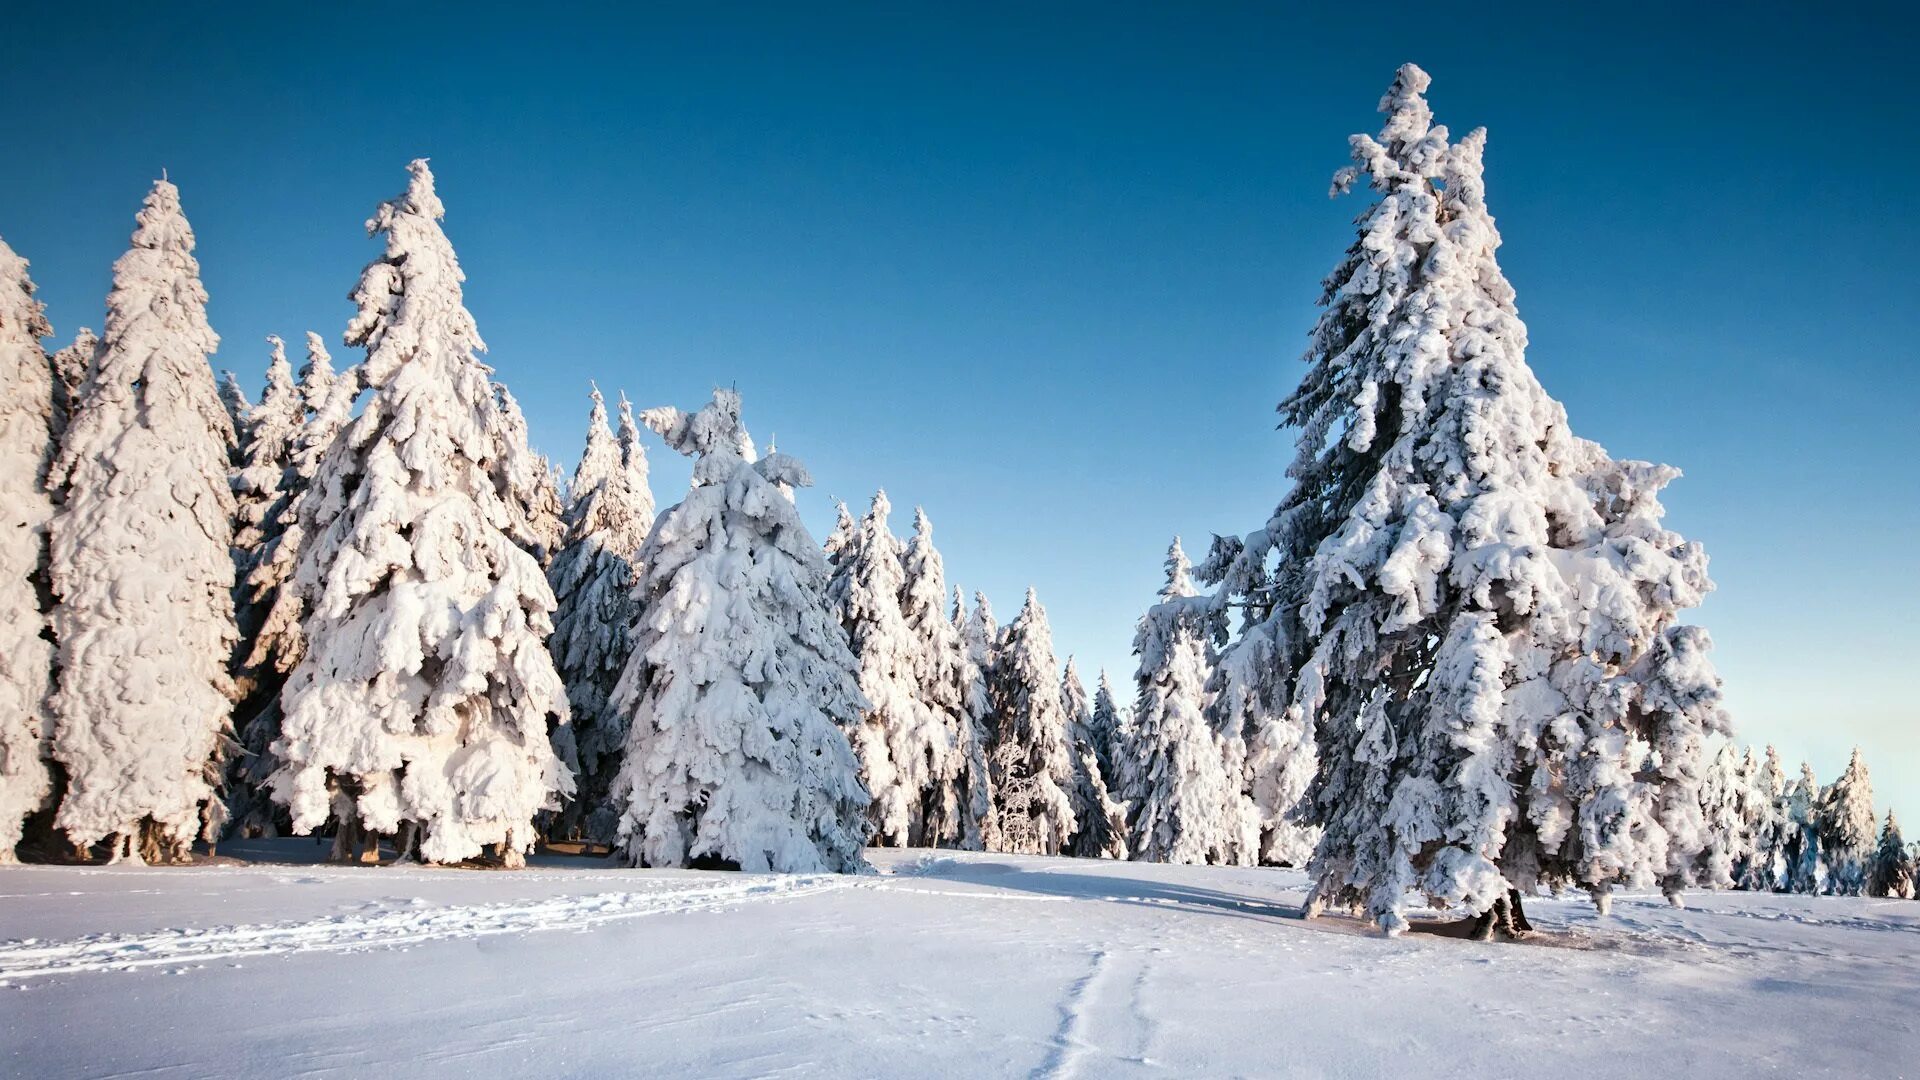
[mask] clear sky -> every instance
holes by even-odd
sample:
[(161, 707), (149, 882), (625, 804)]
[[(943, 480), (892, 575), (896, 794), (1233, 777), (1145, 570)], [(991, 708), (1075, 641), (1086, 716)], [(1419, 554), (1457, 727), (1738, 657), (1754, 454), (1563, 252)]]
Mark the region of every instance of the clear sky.
[[(1320, 280), (1348, 243), (1361, 200), (1325, 197), (1351, 132), (1377, 130), (1376, 101), (1401, 61), (1427, 67), (1440, 122), (1489, 128), (1488, 183), (1538, 373), (1584, 437), (1686, 470), (1667, 498), (1670, 525), (1708, 545), (1719, 590), (1702, 610), (1743, 736), (1811, 759), (1824, 782), (1863, 744), (1880, 794), (1920, 825), (1915, 556), (1920, 225), (1912, 5), (1608, 5), (1591, 13), (1372, 4), (1295, 14), (1278, 5), (989, 5), (600, 10), (518, 5), (498, 15), (416, 4), (310, 14), (290, 6), (32, 4), (9, 14), (0, 233), (31, 262), (62, 343), (80, 323), (98, 327), (109, 274), (149, 180), (169, 169), (195, 226), (220, 356), (257, 393), (268, 334), (318, 329), (337, 344), (359, 269), (377, 252), (360, 225), (418, 155), (431, 156), (489, 358), (526, 407), (536, 444), (568, 464), (579, 453), (590, 377), (645, 404), (698, 404), (715, 383), (739, 386), (752, 427), (809, 463), (820, 483), (801, 503), (823, 536), (833, 495), (858, 505), (884, 485), (906, 531), (915, 502), (929, 509), (952, 579), (987, 591), (1004, 621), (1032, 582), (1051, 612), (1059, 648), (1126, 681), (1133, 621), (1158, 587), (1167, 539), (1257, 528), (1282, 492), (1291, 439), (1274, 428), (1274, 405), (1295, 382)], [(656, 494), (672, 501), (687, 470), (655, 444)]]

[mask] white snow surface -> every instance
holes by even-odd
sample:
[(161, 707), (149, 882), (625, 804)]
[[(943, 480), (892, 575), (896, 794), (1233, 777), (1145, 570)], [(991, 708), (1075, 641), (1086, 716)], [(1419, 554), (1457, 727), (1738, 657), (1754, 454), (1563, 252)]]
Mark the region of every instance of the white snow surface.
[(187, 868), (8, 866), (0, 871), (0, 1075), (37, 1077), (314, 1075), (501, 1076), (1496, 1076), (1533, 1074), (1548, 1060), (1557, 1075), (1896, 1076), (1920, 1051), (1909, 1009), (1920, 973), (1920, 902), (1742, 893), (1694, 893), (1681, 911), (1655, 893), (1620, 892), (1605, 918), (1583, 896), (1529, 901), (1538, 943), (1488, 945), (1415, 932), (1389, 941), (1349, 918), (1298, 919), (1306, 878), (1288, 870), (1125, 863), (910, 849), (871, 851), (879, 875), (771, 875), (609, 868), (602, 860), (537, 855), (525, 872), (314, 865), (326, 847), (305, 839), (227, 844), (248, 862)]

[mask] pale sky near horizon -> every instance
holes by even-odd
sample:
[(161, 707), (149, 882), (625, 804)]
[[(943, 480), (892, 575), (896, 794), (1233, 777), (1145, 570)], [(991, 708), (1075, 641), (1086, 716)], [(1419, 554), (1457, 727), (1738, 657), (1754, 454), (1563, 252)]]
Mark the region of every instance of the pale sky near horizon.
[[(1, 73), (13, 166), (0, 172), (0, 235), (29, 260), (62, 344), (81, 323), (99, 328), (108, 275), (150, 179), (169, 169), (197, 232), (219, 355), (257, 393), (269, 335), (321, 330), (345, 364), (346, 294), (377, 249), (360, 223), (404, 185), (407, 159), (431, 156), (490, 361), (526, 407), (536, 445), (570, 464), (582, 439), (588, 379), (647, 404), (697, 405), (715, 383), (738, 385), (752, 429), (808, 463), (820, 483), (801, 504), (821, 536), (837, 496), (860, 508), (884, 485), (904, 535), (916, 502), (929, 509), (952, 581), (986, 590), (1004, 622), (1032, 583), (1051, 612), (1059, 650), (1130, 683), (1132, 622), (1157, 590), (1167, 539), (1256, 529), (1283, 492), (1292, 434), (1274, 430), (1274, 405), (1295, 383), (1321, 280), (1350, 241), (1363, 198), (1326, 199), (1350, 132), (1377, 130), (1376, 101), (1401, 61), (1425, 66), (1440, 123), (1489, 127), (1488, 186), (1536, 369), (1581, 436), (1686, 470), (1667, 495), (1668, 525), (1707, 544), (1719, 589), (1702, 609), (1743, 741), (1772, 742), (1831, 782), (1855, 743), (1865, 748), (1881, 804), (1920, 816), (1920, 710), (1910, 685), (1920, 590), (1907, 546), (1920, 529), (1917, 213), (1910, 6), (1614, 7), (1587, 13), (1379, 6), (1299, 14), (1258, 5), (1075, 4), (993, 8), (744, 6), (604, 12), (602, 20), (477, 10), (39, 5), (8, 17), (16, 54)], [(653, 443), (656, 496), (671, 502), (687, 470)]]

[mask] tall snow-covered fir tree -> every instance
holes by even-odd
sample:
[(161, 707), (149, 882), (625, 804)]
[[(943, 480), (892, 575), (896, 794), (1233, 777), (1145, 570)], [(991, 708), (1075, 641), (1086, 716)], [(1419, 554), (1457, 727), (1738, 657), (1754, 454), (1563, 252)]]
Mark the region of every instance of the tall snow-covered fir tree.
[(218, 389), (221, 402), (229, 417), (235, 436), (234, 458), (236, 469), (238, 465), (239, 449), (250, 441), (249, 424), (254, 405), (248, 398), (235, 372), (228, 370), (221, 373)]
[(964, 765), (959, 733), (952, 716), (937, 711), (923, 699), (919, 683), (920, 641), (908, 625), (900, 602), (906, 588), (902, 546), (889, 529), (890, 502), (882, 490), (841, 549), (828, 592), (858, 665), (860, 687), (870, 706), (851, 733), (863, 780), (873, 799), (869, 809), (875, 843), (890, 846), (929, 846), (936, 841), (928, 832), (928, 816), (946, 797)]
[(1131, 766), (1135, 756), (1132, 710), (1119, 702), (1105, 668), (1099, 671), (1093, 698), (1090, 729), (1103, 779), (1111, 795), (1124, 802), (1132, 802), (1129, 793), (1135, 782)]
[(1484, 913), (1492, 926), (1524, 930), (1512, 902), (1539, 883), (1584, 886), (1602, 906), (1615, 883), (1659, 883), (1675, 897), (1705, 840), (1698, 799), (1703, 739), (1728, 731), (1704, 630), (1674, 621), (1710, 589), (1703, 549), (1662, 528), (1657, 493), (1676, 470), (1609, 458), (1599, 446), (1575, 437), (1525, 361), (1526, 332), (1494, 255), (1500, 240), (1485, 203), (1482, 130), (1451, 143), (1424, 100), (1428, 75), (1406, 64), (1380, 104), (1387, 120), (1379, 137), (1352, 137), (1353, 164), (1335, 177), (1336, 194), (1364, 177), (1377, 198), (1358, 220), (1358, 239), (1327, 279), (1301, 385), (1280, 407), (1284, 421), (1300, 433), (1292, 487), (1265, 528), (1216, 552), (1205, 576), (1220, 585), (1216, 608), (1242, 604), (1247, 625), (1230, 650), (1263, 652), (1262, 720), (1285, 718), (1277, 687), (1312, 725), (1319, 757), (1309, 816), (1325, 828), (1313, 857), (1310, 911), (1332, 905), (1362, 910), (1390, 934), (1404, 930), (1410, 891), (1437, 905)]
[(955, 749), (936, 777), (937, 789), (927, 799), (925, 840), (932, 845), (972, 850), (982, 849), (983, 824), (991, 810), (990, 784), (986, 768), (984, 731), (968, 707), (969, 672), (966, 646), (956, 625), (944, 610), (947, 599), (943, 557), (934, 545), (931, 522), (924, 510), (916, 507), (914, 532), (901, 559), (906, 582), (899, 600), (908, 631), (916, 644), (912, 668), (917, 694), (940, 725), (952, 732)]
[(1910, 900), (1915, 898), (1916, 888), (1914, 859), (1906, 844), (1894, 813), (1890, 810), (1886, 816), (1874, 857), (1868, 881), (1867, 895)]
[(780, 486), (807, 487), (812, 481), (799, 461), (780, 453), (754, 461), (735, 392), (716, 389), (711, 402), (692, 415), (670, 407), (647, 410), (641, 419), (674, 449), (694, 458), (693, 486), (681, 502), (660, 515), (639, 554), (641, 611), (629, 660), (615, 689), (613, 706), (629, 716), (629, 734), (611, 797), (618, 808), (617, 845), (624, 859), (633, 865), (730, 867), (760, 873), (862, 870), (868, 799), (847, 734), (865, 710), (854, 659), (827, 599), (828, 564)]
[(523, 524), (522, 529), (528, 538), (527, 545), (544, 570), (558, 550), (565, 532), (564, 505), (555, 472), (549, 460), (529, 445), (527, 423), (516, 399), (503, 383), (495, 383), (493, 389), (498, 420), (495, 430), (496, 453), (500, 470), (507, 479), (508, 493)]
[(307, 422), (306, 404), (286, 356), (283, 340), (269, 335), (270, 356), (263, 395), (246, 416), (246, 441), (240, 447), (240, 463), (233, 480), (236, 502), (234, 553), (236, 564), (235, 615), (240, 633), (241, 663), (236, 664), (243, 717), (249, 709), (245, 699), (252, 698), (254, 679), (243, 659), (251, 652), (267, 609), (256, 601), (249, 579), (286, 527), (286, 512), (292, 500), (290, 471), (295, 445)]
[[(996, 726), (989, 741), (988, 764), (996, 801), (987, 834), (988, 849), (1007, 853), (1055, 855), (1064, 853), (1077, 827), (1070, 794), (1075, 782), (1066, 713), (1061, 698), (1061, 687), (1047, 615), (1030, 587), (1020, 614), (1003, 631), (994, 657), (989, 689)], [(975, 607), (984, 628), (990, 617), (983, 604)]]
[(1751, 823), (1746, 816), (1749, 800), (1749, 784), (1742, 767), (1742, 759), (1738, 749), (1729, 741), (1722, 745), (1707, 769), (1700, 790), (1703, 818), (1709, 841), (1700, 854), (1701, 863), (1696, 883), (1712, 889), (1730, 889), (1737, 883), (1737, 873), (1753, 855), (1755, 843)]
[(345, 854), (357, 847), (353, 833), (397, 834), (400, 857), (454, 863), (491, 849), (509, 867), (523, 864), (537, 811), (556, 808), (573, 786), (548, 742), (549, 721), (566, 715), (565, 693), (545, 646), (555, 599), (538, 562), (514, 465), (532, 456), (516, 438), (486, 366), (474, 355), (485, 348), (462, 298), (463, 274), (440, 222), (445, 212), (426, 161), (415, 160), (407, 192), (379, 207), (367, 230), (385, 240), (385, 253), (368, 265), (353, 296), (359, 311), (348, 327), (346, 343), (367, 349), (360, 371), (371, 398), (326, 452), (298, 517), (306, 537), (295, 578), (307, 608), (304, 653), (286, 682), (273, 788), (302, 834), (339, 819)]
[(1068, 744), (1073, 766), (1073, 786), (1069, 791), (1076, 827), (1068, 843), (1067, 853), (1076, 857), (1122, 859), (1128, 858), (1127, 804), (1114, 798), (1107, 788), (1099, 766), (1093, 731), (1092, 705), (1073, 658), (1068, 656), (1062, 678), (1061, 701), (1068, 723)]
[(91, 329), (83, 326), (78, 329), (72, 342), (52, 354), (51, 359), (53, 373), (54, 411), (53, 429), (56, 440), (63, 439), (81, 389), (92, 367), (100, 346), (99, 339)]
[(1242, 776), (1230, 771), (1226, 747), (1208, 720), (1209, 659), (1197, 608), (1184, 602), (1196, 595), (1187, 558), (1177, 537), (1167, 552), (1167, 578), (1158, 603), (1139, 620), (1133, 648), (1139, 659), (1134, 713), (1132, 785), (1121, 793), (1131, 806), (1132, 857), (1139, 860), (1193, 864), (1254, 862), (1256, 839), (1248, 837), (1252, 806), (1244, 804)]
[(1860, 750), (1856, 747), (1844, 772), (1836, 782), (1825, 790), (1818, 804), (1817, 816), (1820, 847), (1828, 870), (1827, 891), (1840, 895), (1861, 895), (1866, 889), (1876, 850), (1877, 822), (1869, 773)]
[(1763, 757), (1749, 773), (1750, 795), (1752, 802), (1752, 852), (1739, 882), (1741, 888), (1756, 891), (1783, 890), (1787, 884), (1790, 796), (1789, 786), (1775, 746), (1767, 745)]
[(1785, 887), (1787, 891), (1797, 893), (1816, 893), (1824, 890), (1829, 873), (1823, 854), (1820, 831), (1821, 823), (1822, 791), (1810, 762), (1802, 761), (1799, 779), (1789, 787), (1786, 816)]
[(228, 783), (230, 830), (241, 836), (276, 835), (287, 822), (285, 810), (272, 796), (270, 780), (278, 765), (271, 749), (280, 732), (284, 681), (305, 651), (302, 623), (307, 609), (294, 577), (308, 536), (301, 518), (302, 504), (324, 457), (350, 418), (362, 387), (358, 366), (337, 375), (320, 336), (309, 332), (299, 383), (304, 419), (293, 441), (281, 479), (282, 497), (272, 505), (272, 519), (262, 525), (269, 538), (255, 557), (242, 563), (246, 576), (238, 592), (254, 614), (254, 625), (240, 669), (252, 685), (236, 714), (240, 749), (233, 762)]
[(567, 689), (572, 721), (554, 731), (555, 746), (577, 773), (576, 794), (555, 823), (557, 835), (611, 845), (618, 811), (608, 799), (627, 733), (627, 715), (611, 705), (612, 694), (630, 653), (630, 633), (638, 611), (635, 591), (636, 561), (655, 517), (648, 466), (630, 406), (622, 399), (619, 437), (611, 430), (601, 393), (593, 389), (586, 444), (571, 483), (564, 541), (547, 574), (559, 601), (549, 646)]
[(988, 600), (983, 592), (975, 591), (972, 608), (963, 608), (961, 590), (956, 586), (953, 615), (960, 634), (965, 656), (964, 680), (966, 709), (986, 738), (986, 745), (990, 747), (998, 729), (991, 684), (999, 651), (1000, 632)]
[(51, 564), (60, 683), (54, 699), (54, 754), (69, 779), (55, 823), (80, 847), (112, 838), (115, 858), (179, 860), (197, 837), (216, 837), (225, 811), (213, 794), (222, 772), (232, 688), (229, 666), (236, 635), (231, 594), (234, 497), (228, 480), (235, 436), (207, 360), (219, 343), (208, 322), (191, 231), (174, 184), (156, 181), (136, 219), (131, 248), (115, 263), (103, 343), (48, 483), (65, 490), (65, 501), (51, 528)]
[(54, 510), (46, 485), (60, 392), (42, 340), (53, 333), (28, 273), (28, 263), (0, 239), (0, 864), (13, 862), (26, 816), (42, 808), (52, 789), (47, 765), (52, 648), (45, 636), (49, 618), (40, 583), (46, 563), (47, 527)]
[(830, 568), (837, 572), (844, 552), (852, 541), (857, 525), (849, 508), (843, 500), (836, 500), (836, 524), (823, 543), (823, 554)]

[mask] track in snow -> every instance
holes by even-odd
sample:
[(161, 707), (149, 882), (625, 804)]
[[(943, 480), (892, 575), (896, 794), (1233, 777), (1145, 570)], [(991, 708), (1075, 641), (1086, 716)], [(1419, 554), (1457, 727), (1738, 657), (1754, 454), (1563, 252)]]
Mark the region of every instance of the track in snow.
[(803, 875), (712, 886), (638, 892), (618, 892), (461, 906), (412, 906), (361, 915), (341, 915), (307, 921), (120, 934), (103, 934), (62, 941), (18, 940), (0, 943), (0, 982), (71, 973), (113, 971), (273, 955), (397, 947), (439, 940), (582, 928), (641, 916), (715, 909), (746, 903), (789, 899), (846, 886), (847, 879), (834, 875)]

